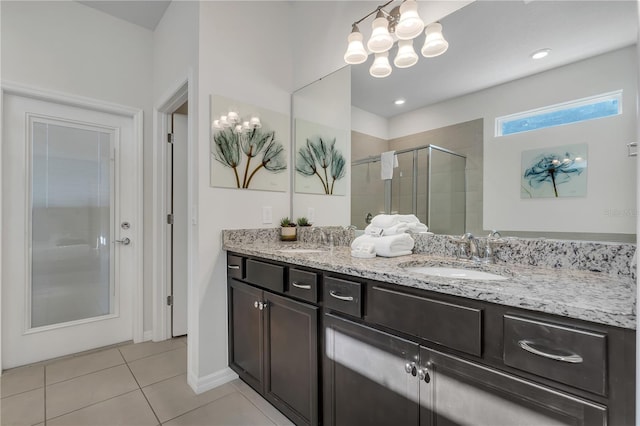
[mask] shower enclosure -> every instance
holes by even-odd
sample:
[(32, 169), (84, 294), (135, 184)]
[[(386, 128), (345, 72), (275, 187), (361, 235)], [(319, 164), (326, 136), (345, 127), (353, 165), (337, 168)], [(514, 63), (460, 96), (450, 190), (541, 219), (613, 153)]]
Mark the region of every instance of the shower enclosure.
[(380, 177), (380, 156), (374, 156), (352, 162), (351, 201), (351, 223), (359, 229), (364, 229), (372, 216), (381, 213), (415, 214), (432, 232), (440, 234), (461, 234), (465, 232), (466, 212), (466, 157), (462, 155), (434, 145), (427, 145), (420, 147), (396, 151), (398, 167), (394, 168), (393, 179), (384, 181)]

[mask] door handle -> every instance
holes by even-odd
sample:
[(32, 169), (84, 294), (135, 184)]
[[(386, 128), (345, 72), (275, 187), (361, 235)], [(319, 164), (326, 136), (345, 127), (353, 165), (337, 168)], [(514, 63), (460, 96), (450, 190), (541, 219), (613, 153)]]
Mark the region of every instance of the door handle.
[(132, 241), (128, 238), (126, 237), (120, 240), (115, 240), (114, 243), (119, 243), (125, 245), (129, 245), (131, 242)]

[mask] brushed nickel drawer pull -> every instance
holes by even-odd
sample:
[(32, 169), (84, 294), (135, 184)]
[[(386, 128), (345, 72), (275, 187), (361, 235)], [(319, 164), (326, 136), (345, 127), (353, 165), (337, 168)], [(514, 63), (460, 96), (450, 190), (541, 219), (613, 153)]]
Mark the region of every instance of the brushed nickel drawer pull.
[(558, 361), (576, 364), (583, 362), (583, 358), (579, 355), (570, 353), (564, 354), (557, 354), (549, 353), (535, 347), (535, 343), (530, 341), (524, 340), (520, 340), (518, 343), (520, 347), (524, 350), (533, 354)]
[(307, 290), (311, 289), (311, 285), (299, 284), (297, 282), (293, 281), (292, 284), (294, 287)]
[(236, 265), (228, 265), (228, 269), (239, 270), (240, 268), (240, 266)]
[(329, 294), (333, 297), (340, 300), (345, 301), (352, 301), (355, 299), (351, 296), (343, 296), (337, 293), (333, 290), (330, 290)]

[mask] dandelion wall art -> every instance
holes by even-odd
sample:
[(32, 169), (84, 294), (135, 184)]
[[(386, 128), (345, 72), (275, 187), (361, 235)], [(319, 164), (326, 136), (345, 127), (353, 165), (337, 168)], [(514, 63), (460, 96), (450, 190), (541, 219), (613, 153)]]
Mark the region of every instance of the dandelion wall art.
[(286, 191), (288, 184), (287, 166), (288, 162), (289, 132), (289, 119), (286, 115), (215, 95), (211, 95), (211, 103), (210, 186), (244, 189), (251, 189), (277, 191)]
[(571, 197), (581, 197), (586, 196), (587, 188), (587, 144), (578, 144), (533, 150), (522, 151), (521, 198), (548, 198)]
[(295, 127), (296, 162), (295, 191), (299, 193), (305, 193), (335, 195), (344, 195), (346, 191), (346, 178), (347, 168), (346, 159), (344, 154), (346, 146), (347, 137), (346, 132), (296, 118)]

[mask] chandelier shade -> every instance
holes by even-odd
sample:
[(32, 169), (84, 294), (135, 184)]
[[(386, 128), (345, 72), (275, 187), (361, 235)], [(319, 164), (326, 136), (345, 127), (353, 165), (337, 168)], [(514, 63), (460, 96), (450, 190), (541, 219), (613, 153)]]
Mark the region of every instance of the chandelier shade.
[(394, 45), (394, 40), (390, 33), (388, 28), (389, 22), (380, 9), (372, 24), (372, 33), (367, 45), (369, 50), (374, 53), (379, 53), (388, 51)]
[(363, 37), (358, 28), (357, 25), (354, 24), (351, 32), (348, 37), (348, 46), (346, 51), (344, 55), (344, 59), (347, 64), (360, 64), (366, 61), (368, 57), (368, 54), (364, 47), (363, 41)]
[(415, 0), (406, 0), (400, 7), (400, 17), (398, 22), (395, 27), (395, 33), (397, 38), (401, 40), (410, 40), (419, 36), (424, 29), (425, 24), (419, 16), (417, 4)]
[(392, 70), (391, 66), (388, 59), (388, 52), (382, 52), (380, 53), (376, 53), (374, 61), (370, 68), (370, 75), (377, 78), (382, 78), (386, 77), (391, 74)]
[(424, 45), (421, 52), (424, 57), (429, 58), (438, 56), (446, 52), (449, 46), (442, 33), (442, 25), (436, 22), (428, 25), (425, 30), (426, 37)]

